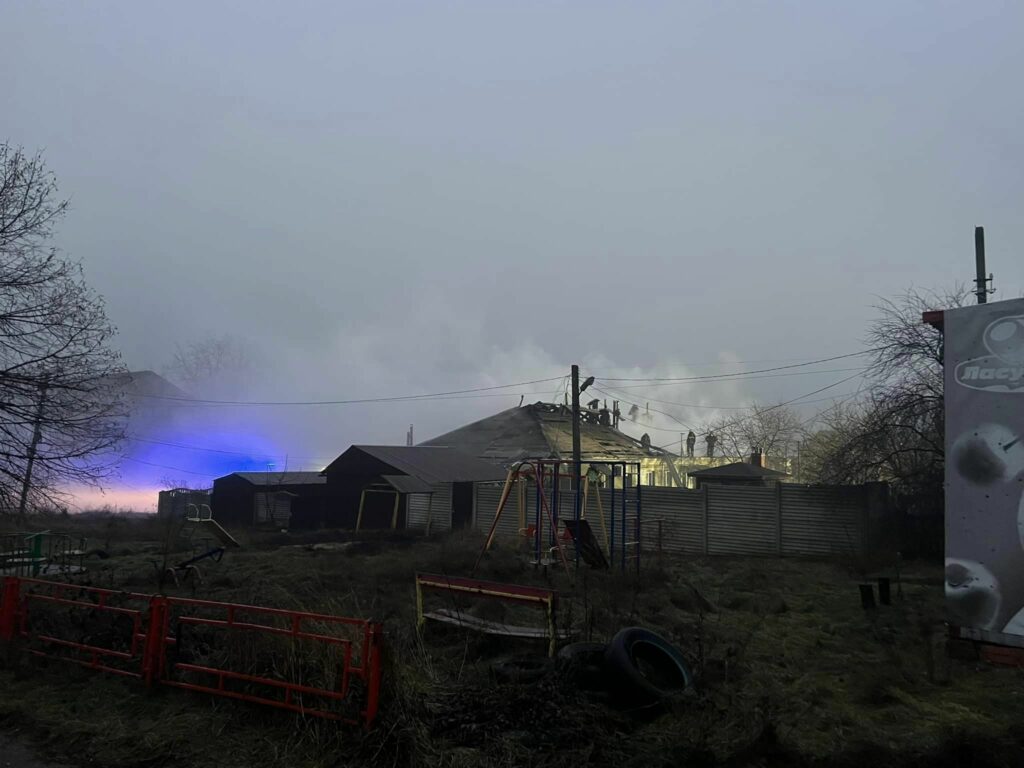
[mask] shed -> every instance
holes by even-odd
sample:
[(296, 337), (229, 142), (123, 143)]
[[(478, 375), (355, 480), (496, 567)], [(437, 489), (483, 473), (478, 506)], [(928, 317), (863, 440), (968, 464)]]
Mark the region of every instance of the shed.
[(726, 485), (763, 486), (775, 486), (783, 477), (788, 477), (787, 473), (774, 470), (746, 462), (737, 462), (716, 467), (690, 472), (688, 476), (695, 479), (696, 488), (711, 484)]
[(474, 515), (474, 484), (499, 482), (505, 479), (506, 472), (497, 466), (450, 447), (353, 445), (324, 469), (331, 501), (329, 525), (356, 528), (426, 528), (428, 516), (436, 528), (472, 528)]
[(326, 480), (318, 471), (305, 472), (237, 472), (218, 478), (214, 482), (210, 503), (214, 519), (225, 525), (306, 528), (317, 527), (324, 519), (329, 502)]

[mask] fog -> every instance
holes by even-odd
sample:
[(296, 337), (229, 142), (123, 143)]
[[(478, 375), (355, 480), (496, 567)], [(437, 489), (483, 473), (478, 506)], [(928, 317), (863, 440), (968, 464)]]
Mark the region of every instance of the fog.
[[(304, 401), (366, 399), (472, 389), (565, 376), (574, 361), (596, 377), (686, 377), (753, 370), (860, 351), (873, 302), (911, 286), (946, 286), (973, 278), (973, 227), (985, 224), (998, 299), (1021, 295), (1024, 192), (1020, 74), (1024, 69), (1024, 7), (1018, 4), (627, 4), (563, 3), (43, 4), (7, 2), (0, 22), (0, 135), (29, 149), (41, 149), (72, 203), (58, 242), (105, 298), (128, 368), (163, 370), (177, 345), (229, 334), (253, 348), (256, 373), (239, 382), (235, 399)], [(403, 443), (410, 422), (422, 440), (520, 402), (563, 397), (561, 380), (457, 399), (313, 406), (205, 406), (214, 419), (185, 422), (167, 442), (238, 452), (237, 462), (210, 464), (211, 452), (182, 448), (150, 455), (125, 479), (123, 500), (173, 478), (195, 482), (230, 468), (319, 468), (352, 443)], [(644, 406), (650, 398), (705, 407), (656, 406), (673, 414), (626, 428), (669, 445), (685, 427), (746, 404), (795, 398), (849, 377), (858, 358), (820, 365), (821, 373), (628, 390)], [(795, 406), (810, 416), (825, 397), (857, 391), (856, 378)]]

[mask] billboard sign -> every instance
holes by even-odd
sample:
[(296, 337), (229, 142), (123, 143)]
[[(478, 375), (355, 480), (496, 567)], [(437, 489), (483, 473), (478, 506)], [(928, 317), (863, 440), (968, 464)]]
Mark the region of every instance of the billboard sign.
[(951, 621), (964, 628), (1019, 637), (1014, 644), (1024, 643), (1024, 298), (944, 311), (945, 428), (946, 584), (947, 607)]

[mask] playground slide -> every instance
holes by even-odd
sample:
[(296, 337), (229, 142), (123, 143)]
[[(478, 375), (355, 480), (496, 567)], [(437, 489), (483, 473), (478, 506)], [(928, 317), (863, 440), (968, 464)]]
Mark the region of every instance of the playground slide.
[(236, 548), (240, 548), (240, 544), (218, 523), (212, 519), (200, 520), (200, 524), (209, 528), (220, 542), (226, 546)]

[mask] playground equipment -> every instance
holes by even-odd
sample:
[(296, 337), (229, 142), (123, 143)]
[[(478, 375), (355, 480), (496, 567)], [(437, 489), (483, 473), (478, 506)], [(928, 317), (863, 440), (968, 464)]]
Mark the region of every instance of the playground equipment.
[[(514, 464), (509, 471), (488, 536), (473, 568), (474, 575), (484, 554), (492, 546), (500, 520), (514, 489), (520, 514), (520, 534), (531, 539), (535, 565), (546, 565), (560, 560), (568, 572), (567, 548), (576, 562), (580, 559), (595, 568), (619, 567), (625, 573), (627, 560), (634, 560), (636, 571), (640, 570), (642, 493), (640, 484), (630, 485), (630, 476), (640, 478), (640, 463), (621, 461), (590, 463), (587, 472), (576, 478), (569, 460), (529, 459)], [(594, 499), (604, 545), (596, 538), (587, 516), (590, 496)], [(526, 499), (530, 496), (528, 486), (531, 482), (533, 486), (532, 522)], [(609, 496), (607, 520), (601, 496), (603, 491)], [(563, 509), (568, 501), (572, 503), (570, 509)]]
[[(548, 655), (554, 656), (558, 639), (569, 639), (570, 633), (556, 629), (557, 593), (552, 589), (432, 574), (417, 573), (415, 579), (417, 603), (417, 629), (421, 630), (428, 619), (459, 626), (492, 635), (533, 639), (548, 638)], [(484, 597), (545, 608), (547, 623), (546, 628), (519, 626), (485, 620), (466, 614), (456, 607), (424, 612), (423, 593), (427, 589), (447, 592), (452, 595), (466, 595), (476, 597)]]
[(30, 577), (61, 575), (65, 576), (84, 572), (85, 540), (65, 534), (43, 531), (29, 534), (17, 533), (0, 536), (0, 575), (7, 576)]
[(240, 548), (241, 546), (222, 526), (213, 519), (211, 508), (205, 504), (199, 505), (189, 504), (186, 509), (186, 516), (185, 521), (193, 535), (195, 531), (202, 530), (209, 533), (220, 542), (226, 548)]
[[(158, 576), (162, 581), (165, 576), (171, 578), (177, 587), (179, 583), (179, 574), (184, 578), (191, 576), (197, 582), (203, 578), (197, 563), (207, 560), (220, 563), (227, 548), (240, 548), (240, 544), (221, 526), (213, 519), (211, 508), (207, 505), (189, 504), (186, 508), (186, 536), (192, 550), (192, 557), (166, 568), (162, 576), (158, 567)], [(202, 536), (196, 541), (197, 532), (209, 533), (212, 537), (220, 542), (220, 546), (211, 546), (211, 536)]]

